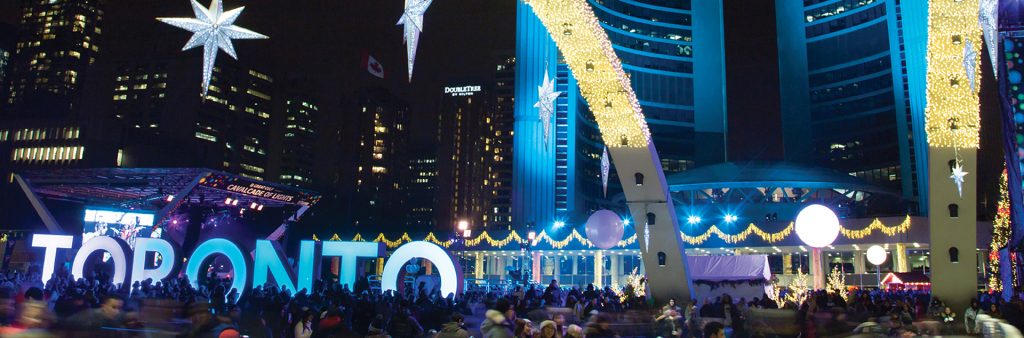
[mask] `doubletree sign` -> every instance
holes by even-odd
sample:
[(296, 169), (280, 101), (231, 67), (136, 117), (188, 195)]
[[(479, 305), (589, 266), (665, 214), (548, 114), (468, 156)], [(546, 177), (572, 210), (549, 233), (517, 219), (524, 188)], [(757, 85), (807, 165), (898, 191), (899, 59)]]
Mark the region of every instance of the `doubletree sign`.
[[(235, 272), (231, 287), (242, 293), (253, 285), (264, 285), (271, 276), (277, 285), (294, 293), (301, 289), (311, 290), (313, 281), (319, 275), (321, 257), (337, 257), (341, 258), (339, 284), (351, 286), (355, 284), (357, 258), (380, 258), (385, 256), (384, 244), (371, 242), (318, 241), (301, 241), (296, 271), (285, 264), (285, 256), (275, 241), (257, 240), (252, 256), (245, 254), (235, 242), (224, 238), (212, 238), (198, 245), (192, 252), (184, 268), (184, 273), (194, 287), (198, 287), (198, 278), (203, 262), (216, 255), (222, 255), (228, 259)], [(77, 277), (83, 276), (87, 258), (98, 251), (105, 251), (111, 255), (114, 271), (111, 281), (117, 285), (128, 281), (129, 285), (149, 279), (156, 281), (179, 274), (182, 260), (179, 247), (174, 243), (158, 238), (137, 238), (134, 252), (121, 238), (98, 236), (84, 243), (75, 255), (71, 273)], [(402, 276), (404, 263), (415, 258), (423, 258), (432, 262), (440, 275), (440, 291), (444, 295), (461, 293), (463, 287), (461, 269), (458, 262), (444, 249), (432, 243), (419, 241), (405, 244), (394, 251), (386, 263), (381, 278), (382, 291), (392, 290), (399, 291), (398, 281)], [(73, 236), (37, 234), (32, 237), (32, 246), (45, 249), (42, 278), (44, 284), (50, 279), (54, 271), (58, 249), (72, 249)], [(146, 255), (151, 252), (156, 253), (165, 258), (154, 268), (146, 268)]]

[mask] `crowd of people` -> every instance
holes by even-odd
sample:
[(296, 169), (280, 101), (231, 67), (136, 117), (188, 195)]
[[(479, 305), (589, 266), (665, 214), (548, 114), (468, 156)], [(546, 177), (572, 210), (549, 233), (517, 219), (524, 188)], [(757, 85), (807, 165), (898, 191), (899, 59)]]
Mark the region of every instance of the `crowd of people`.
[(683, 304), (671, 299), (656, 308), (629, 286), (622, 289), (564, 286), (558, 284), (472, 288), (459, 295), (443, 295), (420, 284), (400, 292), (382, 292), (364, 280), (351, 287), (318, 280), (311, 289), (292, 293), (272, 285), (257, 286), (243, 294), (230, 288), (230, 279), (205, 277), (196, 288), (183, 276), (119, 287), (101, 275), (77, 279), (58, 273), (42, 286), (39, 275), (14, 272), (0, 273), (0, 337), (180, 336), (185, 337), (273, 337), (296, 338), (331, 337), (514, 337), (518, 338), (609, 337), (763, 337), (779, 336), (822, 337), (855, 335), (896, 336), (979, 333), (975, 320), (979, 314), (1003, 319), (1020, 328), (1024, 319), (1024, 304), (1016, 296), (1010, 301), (983, 293), (965, 310), (953, 310), (925, 291), (853, 290), (847, 297), (814, 290), (800, 302), (779, 304), (766, 296), (750, 299), (735, 299), (726, 294)]

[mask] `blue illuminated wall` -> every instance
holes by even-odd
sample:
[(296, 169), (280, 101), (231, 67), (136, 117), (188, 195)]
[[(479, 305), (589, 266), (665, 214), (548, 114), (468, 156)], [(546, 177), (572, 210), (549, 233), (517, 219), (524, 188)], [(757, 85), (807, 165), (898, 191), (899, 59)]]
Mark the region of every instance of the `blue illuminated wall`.
[(513, 160), (512, 225), (519, 226), (532, 222), (552, 220), (555, 215), (555, 149), (553, 140), (544, 141), (543, 127), (534, 104), (538, 99), (538, 87), (542, 83), (545, 70), (552, 76), (556, 75), (557, 61), (557, 48), (545, 28), (526, 3), (517, 0), (517, 19), (516, 62), (514, 115)]
[(809, 163), (838, 170), (902, 192), (906, 199), (918, 201), (918, 210), (923, 213), (927, 202), (927, 147), (923, 131), (925, 53), (927, 24), (927, 3), (922, 1), (877, 0), (776, 0), (784, 145), (787, 160)]

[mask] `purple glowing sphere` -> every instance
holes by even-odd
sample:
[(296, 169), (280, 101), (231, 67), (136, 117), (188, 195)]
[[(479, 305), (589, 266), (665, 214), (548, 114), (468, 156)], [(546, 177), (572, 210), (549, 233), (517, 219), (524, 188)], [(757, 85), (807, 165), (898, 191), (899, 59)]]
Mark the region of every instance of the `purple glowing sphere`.
[(615, 247), (622, 238), (624, 231), (624, 224), (622, 218), (614, 212), (609, 210), (598, 210), (589, 217), (585, 226), (586, 237), (593, 245), (601, 249), (609, 249)]

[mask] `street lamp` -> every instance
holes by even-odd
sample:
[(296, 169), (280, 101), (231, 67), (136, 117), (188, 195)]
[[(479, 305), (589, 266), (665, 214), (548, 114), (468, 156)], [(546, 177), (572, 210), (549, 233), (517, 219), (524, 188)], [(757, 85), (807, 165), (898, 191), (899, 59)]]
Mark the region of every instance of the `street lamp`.
[(458, 226), (458, 230), (463, 231), (467, 230), (469, 226), (469, 222), (466, 220), (460, 220), (458, 223), (457, 228)]
[(869, 247), (866, 254), (868, 260), (871, 264), (876, 265), (876, 279), (878, 279), (879, 287), (880, 291), (882, 288), (882, 281), (880, 278), (880, 265), (884, 263), (887, 258), (887, 254), (884, 248), (878, 245), (874, 245)]

